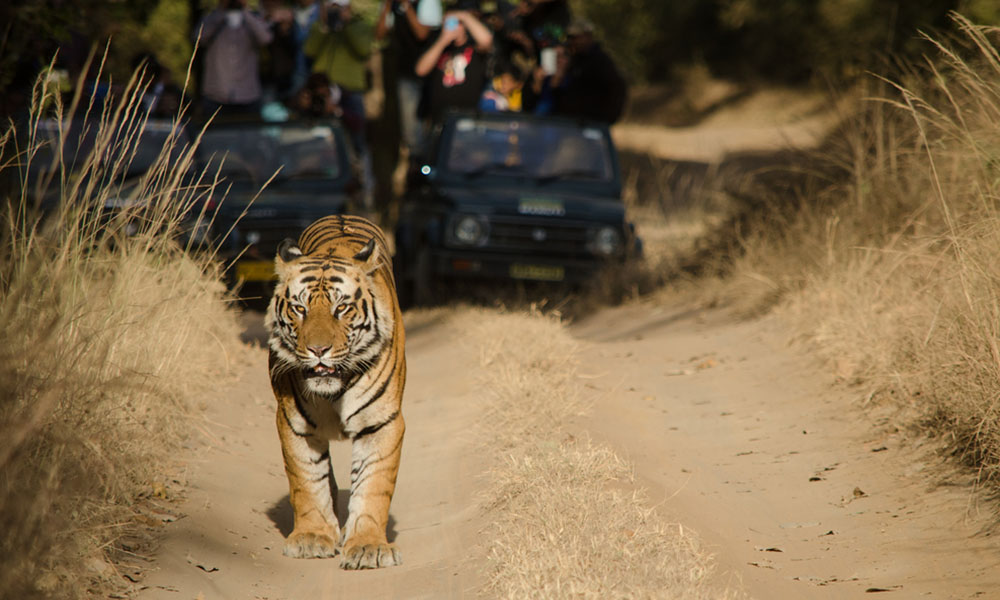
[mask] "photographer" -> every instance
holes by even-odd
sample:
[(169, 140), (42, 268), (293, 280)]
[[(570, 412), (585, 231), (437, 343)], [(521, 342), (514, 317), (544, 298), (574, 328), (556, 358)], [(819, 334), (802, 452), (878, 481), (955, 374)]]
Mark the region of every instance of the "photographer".
[(350, 0), (333, 0), (327, 4), (320, 0), (319, 15), (304, 44), (304, 53), (313, 60), (313, 72), (323, 74), (342, 91), (340, 105), (343, 111), (342, 120), (349, 133), (353, 147), (359, 159), (366, 209), (373, 206), (373, 179), (370, 156), (366, 138), (366, 120), (363, 99), (367, 86), (367, 63), (371, 54), (374, 35), (372, 27), (354, 14)]
[(493, 33), (472, 13), (465, 10), (455, 10), (445, 14), (444, 26), (438, 38), (418, 60), (415, 68), (416, 74), (422, 77), (428, 77), (423, 117), (429, 118), (432, 123), (440, 119), (446, 110), (453, 108), (464, 109), (475, 109), (487, 82), (487, 61), (493, 46)]
[(408, 150), (415, 152), (421, 145), (421, 131), (417, 116), (417, 110), (423, 87), (422, 79), (416, 75), (414, 67), (417, 59), (428, 46), (432, 31), (441, 26), (443, 8), (440, 0), (385, 0), (376, 23), (376, 39), (381, 41), (389, 36), (389, 42), (383, 54), (383, 68), (387, 92), (396, 91), (402, 140)]
[(341, 100), (342, 92), (339, 87), (332, 85), (327, 76), (322, 73), (312, 73), (307, 79), (305, 83), (294, 96), (289, 104), (292, 109), (297, 112), (300, 117), (311, 118), (341, 118), (343, 114), (339, 104)]
[(249, 112), (258, 110), (262, 93), (258, 63), (258, 49), (272, 42), (272, 34), (266, 21), (259, 15), (247, 9), (245, 0), (220, 0), (219, 6), (203, 17), (193, 36), (204, 53), (204, 71), (201, 91), (203, 109), (209, 116), (217, 110), (224, 112)]

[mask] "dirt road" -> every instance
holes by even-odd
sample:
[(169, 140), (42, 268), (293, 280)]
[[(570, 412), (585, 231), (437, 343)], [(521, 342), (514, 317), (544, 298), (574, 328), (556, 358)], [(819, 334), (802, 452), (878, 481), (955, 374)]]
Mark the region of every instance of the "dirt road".
[[(171, 524), (140, 599), (221, 599), (430, 598), (474, 596), (479, 586), (474, 548), (478, 526), (473, 495), (483, 465), (465, 431), (477, 416), (473, 377), (477, 357), (468, 354), (468, 348), (451, 343), (453, 332), (431, 320), (409, 327), (407, 349), (409, 374), (404, 409), (407, 425), (403, 460), (390, 516), (389, 538), (400, 546), (404, 563), (402, 567), (362, 572), (341, 571), (336, 560), (294, 560), (282, 556), (283, 539), (292, 529), (292, 515), (275, 424), (265, 350), (257, 347), (233, 387), (210, 401), (208, 435), (199, 441), (189, 460), (188, 489), (183, 518)], [(346, 516), (350, 466), (350, 444), (336, 444), (331, 452), (335, 475), (342, 488), (338, 501), (338, 516)], [(262, 314), (246, 314), (249, 339), (263, 341)]]
[(759, 599), (855, 598), (882, 591), (899, 598), (1000, 598), (1000, 541), (991, 535), (995, 508), (976, 493), (969, 476), (950, 470), (934, 450), (888, 426), (889, 415), (862, 408), (865, 390), (833, 387), (833, 376), (803, 354), (803, 348), (791, 345), (777, 318), (742, 323), (722, 313), (646, 303), (603, 312), (574, 327), (575, 334), (590, 342), (583, 363), (591, 366), (597, 401), (591, 414), (578, 425), (617, 449), (636, 466), (638, 478), (667, 517), (696, 530), (718, 561), (719, 576)]
[[(648, 301), (592, 315), (570, 329), (584, 344), (580, 370), (594, 396), (590, 414), (569, 425), (579, 433), (610, 444), (635, 465), (638, 484), (646, 487), (661, 514), (697, 532), (718, 561), (717, 583), (760, 599), (851, 598), (882, 590), (898, 598), (991, 598), (1000, 587), (1000, 545), (986, 528), (990, 523), (967, 479), (942, 469), (932, 455), (898, 433), (889, 433), (860, 408), (856, 390), (831, 391), (832, 377), (800, 354), (774, 320), (738, 322), (722, 313)], [(483, 398), (476, 388), (478, 360), (443, 312), (412, 321), (408, 334), (407, 438), (392, 515), (391, 534), (403, 552), (403, 567), (367, 572), (341, 572), (333, 560), (293, 560), (281, 556), (282, 536), (290, 531), (291, 521), (262, 349), (257, 349), (238, 381), (210, 401), (207, 431), (185, 458), (189, 488), (182, 518), (167, 525), (165, 541), (144, 584), (141, 599), (248, 598), (462, 598), (475, 596), (481, 585), (483, 550), (475, 541), (483, 520), (474, 499), (490, 457), (479, 455), (469, 433)], [(347, 470), (347, 444), (334, 457), (337, 476)], [(249, 337), (259, 336), (259, 314), (248, 317)]]

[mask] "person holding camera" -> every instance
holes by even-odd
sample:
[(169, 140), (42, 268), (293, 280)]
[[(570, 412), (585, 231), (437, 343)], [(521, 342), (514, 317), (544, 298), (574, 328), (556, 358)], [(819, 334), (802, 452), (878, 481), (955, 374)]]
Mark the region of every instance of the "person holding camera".
[(432, 123), (439, 120), (447, 109), (475, 109), (487, 82), (489, 56), (493, 46), (493, 33), (468, 10), (457, 10), (446, 13), (441, 33), (428, 50), (418, 60), (415, 68), (417, 76), (428, 77), (422, 116), (428, 118)]
[(410, 152), (416, 152), (421, 144), (421, 130), (417, 114), (424, 81), (414, 73), (416, 61), (427, 48), (434, 30), (441, 26), (443, 10), (441, 0), (385, 0), (376, 23), (376, 39), (381, 41), (389, 37), (389, 43), (383, 55), (383, 67), (386, 77), (387, 89), (394, 88), (397, 95), (402, 142)]
[(203, 17), (194, 33), (194, 38), (204, 53), (204, 66), (201, 90), (203, 111), (209, 116), (217, 111), (237, 113), (257, 111), (262, 93), (258, 61), (258, 50), (272, 41), (272, 33), (265, 19), (247, 8), (245, 0), (220, 0), (219, 6)]
[(330, 82), (341, 90), (340, 106), (343, 112), (342, 120), (347, 130), (359, 162), (365, 207), (369, 209), (373, 207), (374, 178), (372, 173), (371, 158), (366, 138), (367, 126), (363, 99), (367, 86), (367, 63), (371, 54), (374, 35), (372, 27), (352, 11), (351, 0), (333, 0), (326, 2), (320, 0), (320, 11), (303, 48), (306, 55), (313, 60), (312, 72), (325, 74)]

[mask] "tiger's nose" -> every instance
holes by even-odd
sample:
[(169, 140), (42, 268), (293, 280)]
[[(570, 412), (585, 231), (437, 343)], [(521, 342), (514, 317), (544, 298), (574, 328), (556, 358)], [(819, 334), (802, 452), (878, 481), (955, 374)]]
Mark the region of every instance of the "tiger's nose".
[(330, 344), (325, 346), (308, 346), (308, 350), (312, 353), (317, 357), (321, 357), (331, 348)]

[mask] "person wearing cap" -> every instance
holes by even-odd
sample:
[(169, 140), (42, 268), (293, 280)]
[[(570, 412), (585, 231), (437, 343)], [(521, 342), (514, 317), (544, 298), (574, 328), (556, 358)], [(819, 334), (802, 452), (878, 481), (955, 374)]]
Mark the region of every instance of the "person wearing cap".
[(567, 29), (568, 61), (561, 61), (552, 82), (553, 112), (560, 115), (612, 123), (616, 122), (623, 113), (627, 97), (627, 84), (610, 57), (601, 47), (594, 35), (594, 25), (588, 20), (578, 17), (573, 19)]
[(415, 68), (418, 76), (428, 77), (423, 103), (424, 109), (422, 116), (428, 118), (432, 123), (439, 120), (447, 109), (475, 109), (487, 84), (487, 61), (493, 46), (493, 33), (468, 10), (456, 10), (446, 13), (441, 33), (431, 46), (418, 60)]
[(394, 87), (397, 94), (402, 142), (412, 152), (416, 151), (422, 143), (421, 129), (417, 113), (423, 87), (423, 79), (415, 74), (415, 63), (429, 45), (433, 32), (442, 25), (443, 15), (441, 0), (384, 0), (375, 28), (376, 39), (380, 41), (389, 38), (389, 43), (383, 56), (383, 67), (386, 74), (387, 88)]
[(373, 197), (374, 181), (370, 154), (366, 138), (367, 130), (363, 98), (367, 87), (367, 61), (371, 54), (374, 35), (372, 27), (352, 11), (351, 0), (331, 0), (320, 6), (319, 16), (313, 26), (303, 48), (305, 54), (313, 60), (312, 72), (325, 74), (330, 82), (341, 90), (340, 105), (343, 111), (343, 121), (359, 160), (365, 208), (373, 208)]

